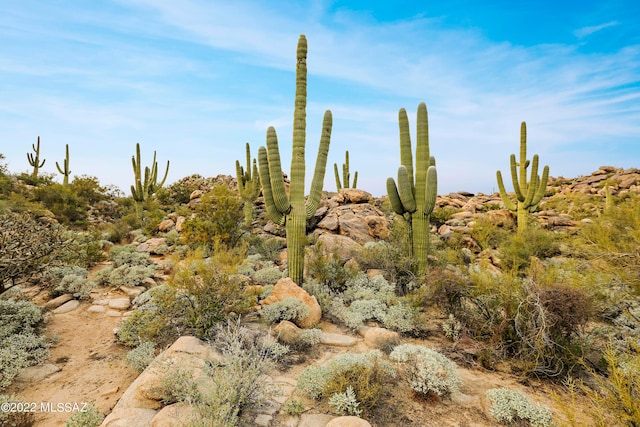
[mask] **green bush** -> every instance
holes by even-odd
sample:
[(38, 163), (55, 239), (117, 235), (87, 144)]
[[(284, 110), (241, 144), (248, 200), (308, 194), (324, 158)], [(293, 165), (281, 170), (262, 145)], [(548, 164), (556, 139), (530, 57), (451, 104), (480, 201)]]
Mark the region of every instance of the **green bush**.
[(155, 344), (151, 342), (142, 342), (135, 348), (129, 351), (126, 356), (125, 361), (128, 365), (132, 367), (136, 370), (140, 372), (144, 371), (153, 361), (155, 357)]
[(395, 347), (389, 356), (391, 360), (398, 362), (402, 369), (401, 371), (403, 376), (415, 392), (424, 397), (429, 397), (435, 395), (440, 397), (448, 395), (453, 392), (457, 391), (462, 383), (462, 381), (457, 372), (455, 363), (436, 351), (423, 346), (408, 344), (405, 344)]
[(45, 360), (48, 355), (48, 345), (42, 336), (38, 335), (37, 327), (42, 319), (42, 315), (40, 309), (29, 301), (0, 300), (0, 390), (4, 389), (10, 385), (22, 368), (38, 364)]
[(522, 393), (503, 388), (498, 389), (492, 389), (486, 392), (487, 397), (492, 405), (489, 412), (498, 422), (508, 425), (520, 426), (524, 423), (529, 426), (536, 427), (549, 427), (553, 425), (553, 417), (551, 411), (547, 407), (540, 405), (532, 405)]
[(355, 400), (360, 403), (362, 410), (369, 410), (376, 406), (383, 394), (385, 385), (395, 376), (395, 371), (391, 365), (383, 360), (380, 350), (373, 350), (363, 354), (345, 354), (332, 358), (325, 366), (309, 366), (305, 368), (298, 378), (297, 389), (315, 399), (329, 398), (337, 393), (346, 393), (348, 388), (352, 389), (355, 394)]
[(298, 298), (290, 297), (266, 306), (262, 306), (261, 315), (267, 322), (272, 323), (278, 322), (283, 320), (287, 320), (295, 322), (306, 318), (309, 314), (309, 309), (307, 305)]
[[(3, 410), (4, 411), (0, 411), (0, 426), (21, 427), (31, 427), (35, 422), (35, 417), (33, 412), (29, 412), (21, 411), (11, 412)], [(0, 394), (0, 406), (7, 404), (29, 404), (24, 399), (11, 395), (11, 396)]]
[(274, 285), (279, 279), (283, 278), (283, 274), (278, 267), (267, 267), (258, 270), (253, 273), (252, 277), (254, 281), (260, 284), (269, 285), (269, 284)]
[(239, 196), (225, 185), (215, 185), (211, 191), (202, 196), (200, 203), (196, 208), (196, 216), (184, 222), (182, 237), (184, 242), (195, 248), (202, 247), (212, 250), (215, 240), (229, 247), (233, 247), (238, 244), (244, 232), (241, 226), (244, 216), (242, 208), (242, 201)]
[(75, 413), (70, 417), (66, 420), (65, 427), (96, 427), (100, 426), (105, 417), (98, 409), (95, 402), (90, 402), (87, 406), (84, 411)]
[(516, 273), (522, 273), (529, 265), (532, 257), (543, 259), (559, 254), (559, 247), (557, 242), (557, 238), (552, 232), (546, 231), (532, 226), (527, 228), (524, 232), (512, 234), (504, 243), (500, 248), (500, 258), (506, 269)]

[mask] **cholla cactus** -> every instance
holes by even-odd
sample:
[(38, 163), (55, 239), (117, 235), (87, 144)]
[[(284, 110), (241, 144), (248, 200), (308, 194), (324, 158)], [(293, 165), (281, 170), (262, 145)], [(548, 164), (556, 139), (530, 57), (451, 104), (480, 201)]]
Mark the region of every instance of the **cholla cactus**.
[(486, 392), (487, 398), (492, 402), (492, 407), (489, 412), (497, 421), (511, 425), (519, 425), (523, 421), (527, 422), (534, 427), (548, 427), (553, 425), (553, 417), (551, 411), (545, 406), (531, 404), (522, 393), (503, 388), (498, 389), (492, 389)]
[(549, 167), (545, 166), (543, 170), (542, 179), (538, 174), (538, 164), (539, 160), (537, 154), (533, 156), (531, 172), (529, 181), (527, 181), (527, 169), (531, 162), (526, 159), (526, 122), (521, 122), (520, 157), (519, 162), (516, 162), (515, 154), (511, 154), (510, 159), (510, 167), (512, 180), (516, 199), (515, 203), (510, 199), (506, 192), (502, 177), (501, 172), (497, 170), (497, 180), (501, 197), (506, 207), (511, 211), (517, 214), (518, 233), (522, 233), (527, 228), (528, 216), (528, 212), (535, 212), (538, 208), (540, 202), (544, 195), (547, 184), (549, 172)]

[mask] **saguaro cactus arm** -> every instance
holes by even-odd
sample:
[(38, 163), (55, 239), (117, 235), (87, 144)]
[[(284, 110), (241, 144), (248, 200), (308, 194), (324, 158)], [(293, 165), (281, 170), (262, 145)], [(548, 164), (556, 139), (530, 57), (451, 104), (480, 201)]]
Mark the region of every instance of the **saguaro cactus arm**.
[(40, 138), (38, 135), (37, 140), (37, 145), (32, 144), (32, 146), (34, 153), (27, 153), (27, 157), (29, 164), (34, 168), (32, 174), (33, 178), (38, 176), (39, 168), (43, 167), (45, 163), (46, 159), (44, 159), (40, 163)]
[(56, 162), (56, 166), (60, 174), (64, 175), (63, 181), (63, 185), (68, 185), (68, 180), (71, 172), (69, 168), (69, 146), (70, 145), (66, 144), (66, 156), (64, 161), (63, 162), (63, 167), (60, 166), (58, 162)]
[(324, 112), (322, 131), (316, 162), (309, 195), (305, 203), (306, 219), (310, 219), (315, 213), (318, 207), (321, 197), (329, 150), (332, 126), (332, 112), (328, 110)]

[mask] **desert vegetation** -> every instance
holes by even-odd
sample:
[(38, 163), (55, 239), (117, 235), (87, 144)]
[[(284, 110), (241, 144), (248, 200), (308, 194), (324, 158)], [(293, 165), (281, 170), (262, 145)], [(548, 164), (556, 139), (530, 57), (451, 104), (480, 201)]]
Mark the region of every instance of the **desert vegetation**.
[[(494, 388), (486, 393), (487, 409), (478, 404), (474, 416), (487, 425), (575, 426), (580, 425), (640, 426), (640, 171), (603, 167), (587, 180), (554, 180), (546, 166), (540, 178), (536, 155), (527, 180), (526, 131), (523, 122), (519, 163), (510, 157), (514, 194), (509, 195), (498, 172), (499, 195), (437, 195), (435, 159), (429, 153), (426, 104), (418, 105), (415, 168), (406, 110), (399, 113), (401, 160), (397, 180), (387, 179), (388, 195), (375, 199), (350, 180), (348, 151), (341, 181), (335, 164), (337, 193), (322, 192), (331, 128), (331, 113), (327, 111), (310, 195), (305, 196), (305, 157), (293, 159), (290, 180), (283, 179), (275, 130), (271, 128), (255, 162), (246, 143), (246, 168), (236, 164), (237, 176), (209, 178), (194, 175), (165, 186), (166, 173), (159, 179), (155, 153), (150, 167), (142, 168), (139, 144), (132, 159), (134, 183), (128, 196), (86, 176), (70, 178), (68, 149), (61, 171), (63, 184), (40, 172), (39, 141), (27, 158), (33, 173), (13, 174), (0, 163), (0, 394), (9, 389), (21, 370), (44, 362), (53, 343), (45, 338), (48, 300), (65, 296), (95, 307), (99, 290), (131, 296), (113, 339), (129, 351), (125, 361), (135, 370), (147, 372), (156, 357), (181, 336), (196, 336), (220, 355), (195, 372), (191, 366), (166, 365), (158, 391), (162, 405), (181, 404), (191, 408), (192, 425), (251, 425), (250, 413), (275, 395), (266, 376), (295, 371), (297, 382), (269, 419), (274, 423), (313, 411), (362, 417), (374, 425), (422, 425), (420, 417), (443, 406), (455, 413), (460, 396), (468, 392), (460, 369), (513, 376), (521, 389)], [(295, 124), (304, 123), (306, 100), (306, 39), (301, 36), (297, 59)], [(318, 350), (334, 337), (323, 329), (335, 331), (361, 344), (332, 355)], [(551, 407), (530, 400), (521, 390), (534, 383), (548, 388)], [(66, 425), (99, 425), (104, 417), (94, 404), (88, 413), (71, 417)], [(33, 425), (33, 417), (18, 413), (0, 413), (2, 425)], [(295, 129), (294, 150), (304, 151), (304, 129)], [(0, 402), (20, 402), (20, 396), (1, 394)], [(411, 415), (406, 402), (416, 403), (421, 410)], [(376, 341), (367, 337), (372, 330), (381, 336)]]

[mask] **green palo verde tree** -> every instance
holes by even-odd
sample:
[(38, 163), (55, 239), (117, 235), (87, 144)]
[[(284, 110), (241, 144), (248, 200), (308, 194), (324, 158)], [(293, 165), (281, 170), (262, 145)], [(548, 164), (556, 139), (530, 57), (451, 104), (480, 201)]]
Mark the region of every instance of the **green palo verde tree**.
[(305, 161), (307, 78), (306, 58), (307, 54), (307, 41), (305, 35), (300, 35), (297, 48), (296, 90), (294, 116), (293, 143), (289, 195), (286, 190), (282, 172), (276, 132), (272, 126), (267, 129), (267, 147), (260, 147), (258, 157), (260, 177), (268, 217), (276, 223), (286, 227), (288, 265), (289, 276), (294, 282), (301, 284), (303, 280), (304, 256), (304, 249), (306, 242), (306, 221), (313, 216), (319, 204), (324, 180), (332, 126), (332, 116), (329, 110), (324, 113), (321, 138), (309, 196), (305, 199)]
[(156, 159), (156, 153), (154, 150), (153, 160), (151, 168), (145, 166), (144, 173), (142, 176), (140, 146), (138, 142), (136, 145), (136, 155), (132, 157), (132, 163), (134, 174), (135, 183), (131, 187), (131, 192), (134, 200), (138, 202), (144, 202), (164, 185), (168, 172), (170, 164), (168, 160), (162, 181), (158, 182), (158, 165)]
[(251, 226), (253, 218), (253, 204), (260, 194), (261, 189), (259, 176), (256, 159), (253, 159), (253, 165), (251, 161), (250, 147), (249, 143), (246, 143), (246, 170), (241, 166), (239, 161), (236, 159), (236, 173), (238, 189), (240, 196), (244, 203), (244, 213), (245, 223), (247, 227)]
[(391, 177), (387, 179), (387, 190), (392, 208), (396, 214), (403, 216), (408, 225), (411, 244), (411, 255), (416, 263), (418, 276), (424, 274), (427, 269), (427, 257), (429, 248), (430, 216), (434, 208), (437, 194), (437, 174), (434, 157), (430, 156), (428, 129), (428, 116), (426, 104), (420, 102), (417, 113), (416, 152), (416, 165), (414, 174), (413, 159), (408, 118), (405, 108), (399, 110), (399, 120), (401, 164), (398, 170), (398, 185)]
[[(348, 149), (345, 153), (345, 162), (342, 166), (342, 181), (341, 181), (339, 172), (337, 164), (334, 163), (334, 171), (336, 182), (337, 191), (339, 192), (342, 188), (356, 188), (358, 176), (358, 171), (355, 172), (353, 182), (351, 186), (349, 185), (350, 181), (349, 158), (349, 153)], [(342, 186), (344, 182), (344, 187)]]
[[(497, 180), (501, 198), (508, 209), (516, 214), (517, 219), (518, 233), (522, 233), (527, 227), (529, 212), (535, 212), (538, 208), (546, 189), (549, 171), (549, 166), (544, 166), (542, 178), (538, 175), (538, 166), (539, 160), (537, 154), (533, 156), (533, 162), (526, 159), (526, 122), (521, 122), (520, 153), (520, 158), (518, 163), (514, 154), (510, 155), (510, 167), (516, 202), (512, 201), (505, 189), (501, 172), (497, 170)], [(527, 169), (531, 164), (531, 172), (529, 181), (527, 181)]]
[(44, 159), (40, 163), (40, 138), (38, 135), (37, 141), (37, 145), (32, 144), (32, 147), (35, 153), (27, 153), (27, 158), (29, 163), (33, 168), (33, 172), (32, 174), (33, 178), (37, 178), (38, 174), (40, 168), (44, 166), (46, 159)]
[(56, 166), (60, 174), (64, 175), (63, 181), (63, 185), (68, 185), (69, 181), (69, 177), (71, 172), (69, 168), (69, 147), (67, 143), (66, 146), (66, 156), (64, 162), (63, 160), (63, 165), (62, 169), (58, 162), (56, 162)]

